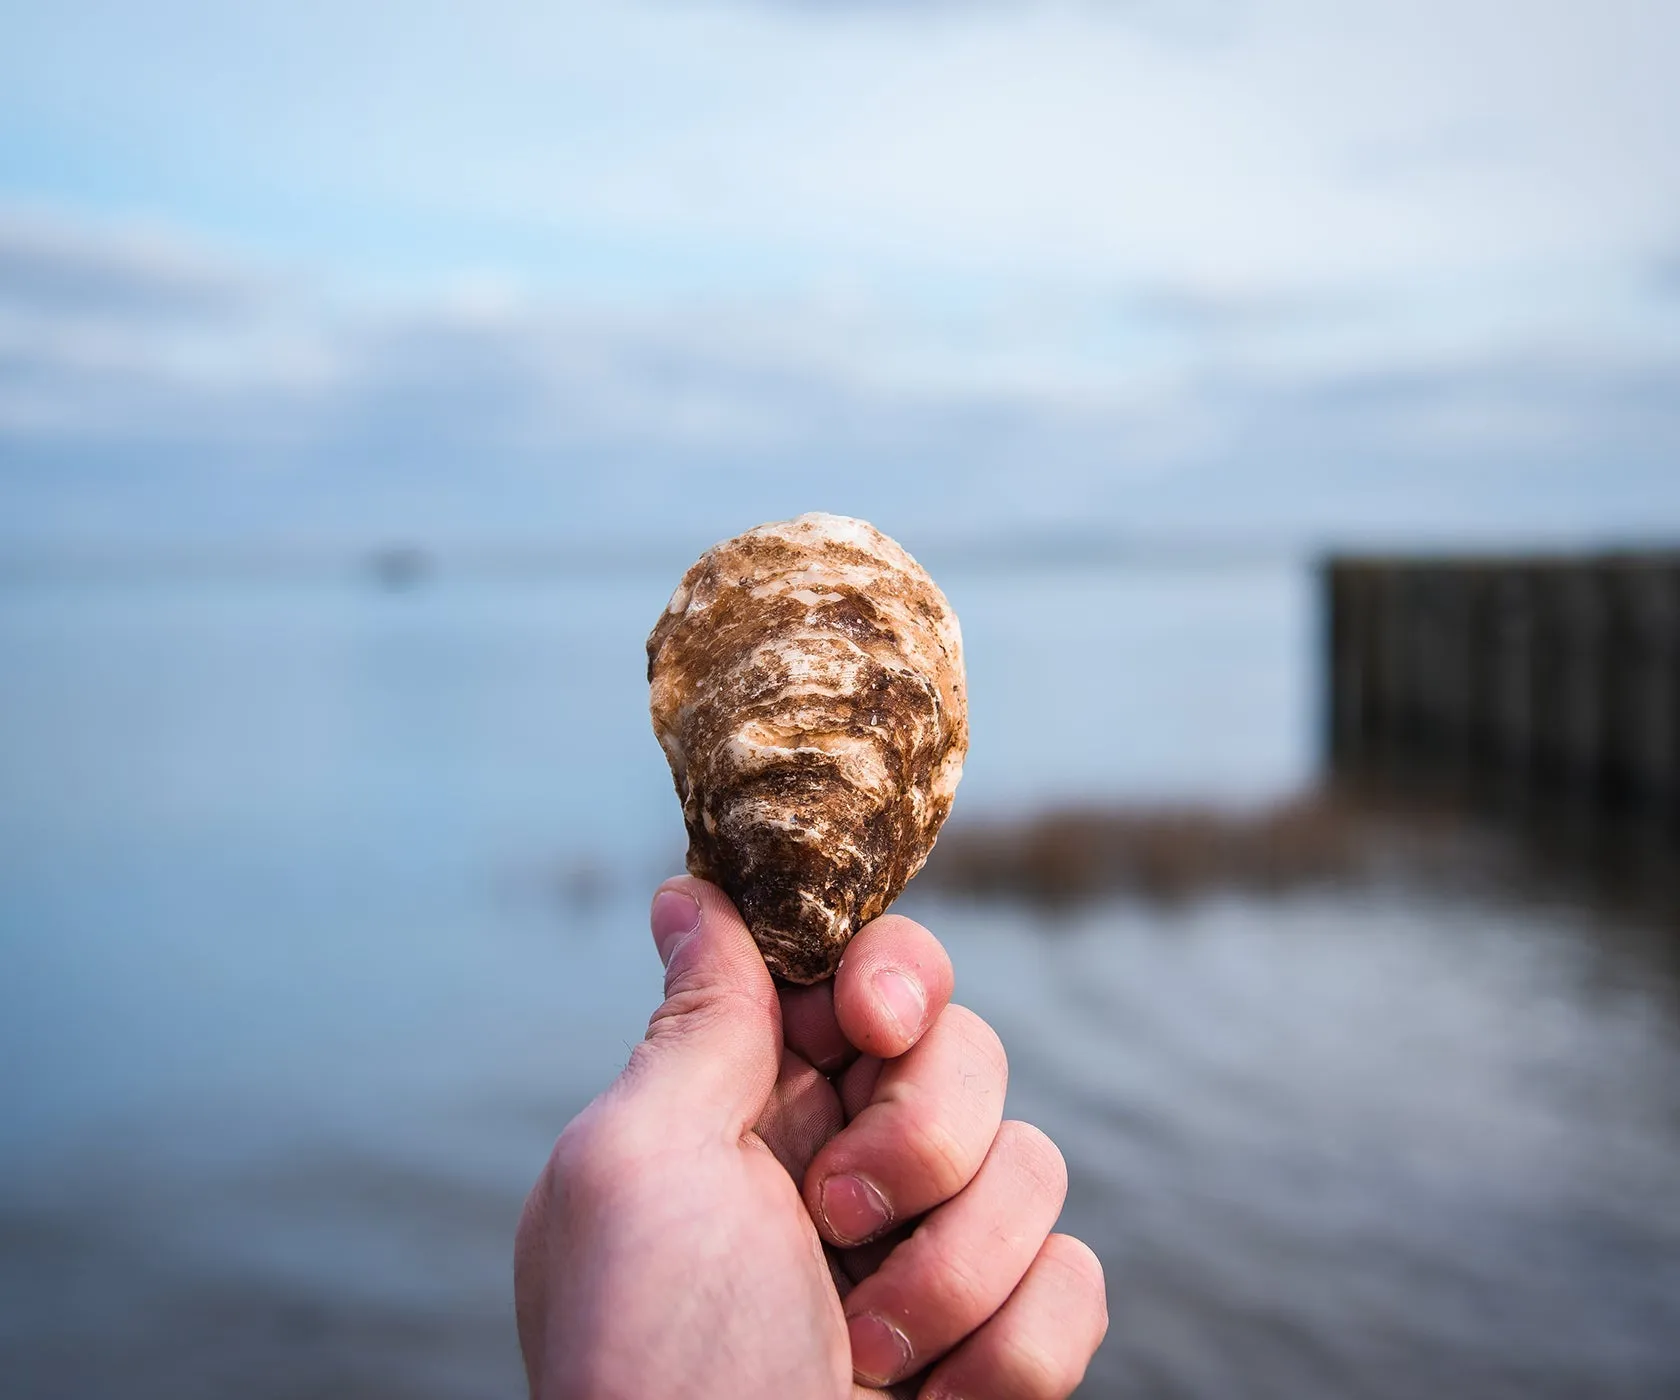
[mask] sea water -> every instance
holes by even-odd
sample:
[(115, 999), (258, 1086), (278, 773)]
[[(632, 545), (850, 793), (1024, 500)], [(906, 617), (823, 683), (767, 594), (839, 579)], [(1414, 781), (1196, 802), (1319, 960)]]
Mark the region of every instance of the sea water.
[[(522, 1393), (511, 1311), (510, 1246), (520, 1202), (556, 1131), (623, 1063), (659, 993), (645, 910), (654, 883), (681, 865), (681, 821), (646, 715), (643, 640), (675, 573), (467, 574), (444, 570), (397, 590), (355, 574), (16, 583), (0, 592), (0, 1369), (7, 1396), (480, 1397)], [(1072, 1183), (1065, 1223), (1104, 1255), (1115, 1324), (1084, 1395), (1338, 1397), (1680, 1394), (1680, 1059), (1670, 962), (1590, 911), (1547, 902), (1377, 886), (1256, 901), (1213, 895), (1170, 908), (1121, 901), (1050, 919), (1018, 906), (907, 898), (953, 951), (960, 997), (994, 1021), (1012, 1053), (1010, 1112), (1048, 1128), (1068, 1154)], [(968, 642), (974, 745), (957, 817), (1021, 814), (1069, 800), (1259, 803), (1309, 785), (1316, 769), (1317, 619), (1311, 570), (1285, 561), (1237, 566), (941, 571)]]

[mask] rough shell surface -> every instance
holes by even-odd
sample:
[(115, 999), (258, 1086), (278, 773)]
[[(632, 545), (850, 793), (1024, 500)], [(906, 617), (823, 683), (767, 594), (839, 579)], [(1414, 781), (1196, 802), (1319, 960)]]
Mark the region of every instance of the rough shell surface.
[(689, 568), (647, 642), (653, 726), (671, 767), (689, 835), (688, 870), (721, 886), (738, 906), (772, 971), (791, 982), (810, 983), (832, 975), (853, 932), (886, 909), (924, 862), (951, 807), (967, 747), (966, 700), (960, 631), (956, 617), (930, 577), (900, 546), (864, 521), (813, 513), (756, 528), (714, 547)]

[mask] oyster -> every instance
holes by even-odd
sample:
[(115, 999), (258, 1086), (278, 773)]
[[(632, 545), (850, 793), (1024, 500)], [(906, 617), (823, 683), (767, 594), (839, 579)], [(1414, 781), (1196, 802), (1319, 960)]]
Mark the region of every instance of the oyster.
[(923, 864), (950, 809), (967, 747), (966, 697), (959, 625), (943, 594), (908, 552), (864, 521), (827, 514), (758, 526), (709, 550), (688, 569), (647, 641), (653, 726), (671, 767), (689, 836), (688, 870), (721, 886), (735, 901), (773, 972), (792, 982), (811, 983), (832, 975), (853, 932), (884, 911)]

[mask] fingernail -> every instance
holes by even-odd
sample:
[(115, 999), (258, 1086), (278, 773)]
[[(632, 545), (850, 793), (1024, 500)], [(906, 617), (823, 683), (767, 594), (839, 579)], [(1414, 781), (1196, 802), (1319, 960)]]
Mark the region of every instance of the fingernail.
[(848, 1319), (848, 1331), (855, 1378), (864, 1385), (886, 1386), (910, 1369), (912, 1352), (905, 1334), (875, 1314), (864, 1314)]
[(844, 1245), (860, 1244), (877, 1234), (891, 1222), (891, 1209), (877, 1188), (860, 1177), (843, 1175), (829, 1178), (820, 1188), (819, 1207), (825, 1224), (833, 1240)]
[(898, 969), (886, 968), (874, 974), (872, 982), (877, 995), (885, 1006), (889, 1015), (906, 1038), (912, 1038), (920, 1033), (926, 1012), (926, 1000), (922, 989), (916, 981)]
[(664, 889), (657, 894), (652, 906), (651, 915), (652, 931), (662, 962), (668, 966), (676, 947), (684, 937), (695, 932), (700, 925), (701, 911), (697, 899), (682, 890)]

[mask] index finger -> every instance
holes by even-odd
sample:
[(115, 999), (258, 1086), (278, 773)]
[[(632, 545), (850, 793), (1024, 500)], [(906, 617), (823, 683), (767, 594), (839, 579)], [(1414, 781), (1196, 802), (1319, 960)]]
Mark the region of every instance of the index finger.
[(833, 980), (810, 987), (784, 987), (780, 989), (785, 1044), (807, 1061), (830, 1076), (844, 1069), (860, 1052), (885, 1059), (902, 1055), (922, 1037), (951, 1000), (954, 979), (950, 959), (936, 938), (922, 925), (900, 915), (886, 915), (862, 927), (849, 943)]
[(899, 1057), (917, 1043), (950, 1001), (955, 980), (951, 962), (942, 945), (926, 928), (905, 916), (888, 914), (869, 923), (849, 942), (834, 980), (834, 1012), (845, 1038), (861, 1052), (885, 1059)]

